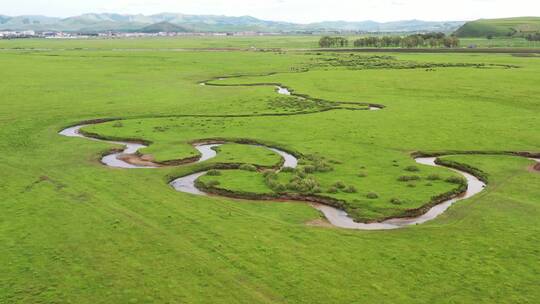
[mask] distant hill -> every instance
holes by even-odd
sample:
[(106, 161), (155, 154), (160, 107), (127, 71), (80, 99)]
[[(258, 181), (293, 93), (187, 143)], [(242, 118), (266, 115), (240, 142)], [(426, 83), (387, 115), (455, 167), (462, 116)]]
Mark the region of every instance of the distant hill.
[(434, 22), (417, 20), (406, 20), (404, 21), (387, 22), (383, 23), (372, 21), (351, 22), (341, 21), (329, 21), (317, 23), (313, 23), (308, 25), (310, 28), (325, 29), (332, 30), (332, 29), (356, 31), (377, 32), (425, 32), (429, 31), (444, 32), (451, 32), (465, 23), (461, 21)]
[(182, 32), (189, 32), (193, 31), (185, 27), (170, 23), (171, 22), (160, 22), (158, 23), (152, 24), (141, 29), (140, 28), (140, 32), (147, 33), (171, 32), (177, 33)]
[(508, 36), (523, 36), (531, 33), (540, 32), (540, 17), (519, 17), (515, 18), (493, 19), (482, 19), (475, 21), (467, 22), (454, 33), (459, 37), (484, 37), (491, 35), (495, 37)]
[(172, 25), (199, 32), (236, 32), (240, 31), (273, 32), (316, 31), (349, 31), (372, 32), (422, 32), (435, 31), (452, 32), (465, 23), (459, 21), (437, 22), (414, 20), (401, 21), (381, 23), (373, 21), (350, 22), (346, 21), (329, 21), (307, 24), (263, 20), (248, 16), (233, 17), (214, 15), (190, 15), (175, 13), (164, 13), (146, 16), (141, 14), (135, 15), (128, 15), (104, 13), (99, 14), (92, 13), (66, 18), (59, 18), (40, 16), (20, 16), (14, 17), (0, 16), (0, 30), (26, 30), (49, 31), (84, 32), (118, 31), (123, 32), (141, 31), (156, 24), (160, 24), (165, 28), (175, 29)]

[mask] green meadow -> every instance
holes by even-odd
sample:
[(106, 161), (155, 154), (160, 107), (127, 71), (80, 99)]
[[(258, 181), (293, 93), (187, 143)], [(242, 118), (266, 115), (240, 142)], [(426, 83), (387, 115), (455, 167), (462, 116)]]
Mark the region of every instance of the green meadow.
[[(169, 40), (118, 40), (111, 45), (104, 41), (0, 41), (0, 144), (2, 180), (0, 184), (0, 303), (535, 303), (540, 296), (539, 282), (540, 200), (540, 172), (532, 170), (533, 160), (507, 154), (511, 152), (540, 152), (540, 58), (507, 54), (399, 54), (228, 51), (224, 52), (166, 51), (173, 48), (230, 47), (221, 39), (175, 44)], [(167, 183), (176, 177), (229, 164), (252, 164), (202, 177), (200, 182), (228, 190), (258, 194), (276, 193), (276, 183), (295, 193), (319, 195), (339, 200), (350, 216), (360, 221), (373, 221), (395, 216), (428, 203), (432, 197), (455, 189), (457, 185), (446, 180), (460, 175), (446, 168), (417, 165), (411, 155), (415, 152), (444, 154), (443, 158), (482, 171), (488, 182), (484, 192), (456, 204), (436, 219), (423, 224), (390, 231), (360, 231), (313, 225), (324, 221), (323, 215), (304, 202), (243, 200), (214, 196), (196, 196), (176, 191)], [(112, 120), (85, 127), (84, 131), (103, 138), (143, 140), (151, 144), (140, 152), (162, 163), (198, 156), (192, 142), (220, 139), (229, 142), (218, 148), (218, 156), (205, 162), (136, 170), (107, 168), (98, 160), (117, 145), (57, 135), (60, 130), (94, 118)], [(275, 173), (270, 186), (263, 169), (254, 172), (251, 167), (267, 168), (279, 166), (281, 158), (266, 148), (238, 144), (245, 140), (279, 148), (300, 157), (299, 170)], [(290, 42), (269, 37), (262, 45), (276, 48)], [(286, 186), (309, 180), (317, 184), (308, 190)], [(297, 95), (277, 95), (275, 83), (287, 87)], [(367, 110), (368, 103), (384, 106), (380, 111)], [(246, 38), (241, 47), (254, 44)], [(313, 43), (307, 38), (299, 47)]]
[[(63, 50), (114, 50), (118, 51), (127, 50), (151, 50), (156, 51), (194, 49), (202, 48), (207, 49), (249, 49), (253, 48), (264, 49), (280, 48), (285, 49), (311, 49), (318, 48), (320, 36), (314, 35), (291, 35), (289, 36), (206, 36), (197, 37), (193, 36), (179, 37), (157, 37), (114, 39), (102, 39), (94, 38), (65, 40), (67, 39), (28, 39), (0, 40), (0, 49), (33, 49), (40, 50), (44, 49)], [(528, 41), (524, 38), (516, 37), (495, 37), (489, 40), (484, 35), (476, 38), (460, 38), (460, 47), (468, 47), (473, 45), (479, 48), (538, 48), (540, 45), (539, 41)], [(352, 48), (354, 40), (369, 35), (346, 35)]]

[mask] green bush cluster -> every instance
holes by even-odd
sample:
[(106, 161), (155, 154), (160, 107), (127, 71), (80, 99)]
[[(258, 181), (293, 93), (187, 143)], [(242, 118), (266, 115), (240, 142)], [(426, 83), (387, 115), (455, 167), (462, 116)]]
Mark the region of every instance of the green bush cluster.
[(449, 177), (445, 179), (446, 182), (454, 184), (459, 184), (461, 185), (466, 184), (466, 180), (464, 178), (458, 177), (452, 176), (454, 177)]
[(322, 156), (314, 154), (309, 154), (311, 155), (306, 155), (304, 158), (304, 164), (305, 164), (304, 168), (309, 166), (308, 170), (312, 172), (309, 173), (322, 172), (328, 172), (334, 170), (330, 163), (334, 163), (338, 162), (334, 160), (330, 161), (325, 158)]
[(303, 111), (318, 110), (331, 107), (333, 105), (329, 102), (323, 100), (306, 98), (288, 97), (274, 97), (266, 100), (267, 108), (270, 109), (280, 109), (288, 112), (299, 111)]
[(341, 181), (338, 181), (336, 182), (332, 185), (338, 189), (342, 190), (346, 188), (346, 187), (345, 183)]
[(373, 192), (370, 192), (366, 194), (366, 197), (369, 199), (377, 199), (379, 197), (377, 193)]
[(319, 183), (318, 182), (314, 177), (310, 176), (305, 177), (303, 178), (297, 175), (295, 175), (286, 186), (288, 190), (290, 190), (302, 193), (317, 193), (321, 192)]
[(412, 172), (416, 172), (420, 171), (418, 167), (417, 166), (411, 165), (412, 166), (408, 166), (404, 169), (407, 171)]
[(427, 178), (427, 179), (432, 181), (436, 180), (440, 180), (440, 176), (436, 174), (430, 174)]
[(403, 182), (413, 181), (420, 180), (420, 177), (416, 175), (403, 175), (398, 178), (398, 181)]
[(329, 193), (334, 194), (340, 192), (338, 191), (342, 191), (345, 193), (357, 193), (358, 191), (356, 187), (352, 185), (347, 185), (343, 182), (342, 181), (338, 181), (328, 188), (326, 192)]
[(345, 67), (352, 70), (377, 69), (429, 69), (453, 67), (487, 68), (492, 67), (515, 68), (518, 66), (511, 65), (478, 63), (447, 63), (425, 62), (418, 62), (410, 60), (398, 60), (394, 57), (390, 56), (373, 55), (373, 56), (353, 54), (335, 54), (331, 56), (322, 56), (316, 57), (314, 61), (310, 63), (310, 68), (330, 68)]
[(343, 191), (347, 193), (356, 193), (358, 192), (357, 188), (351, 185), (350, 185), (346, 187)]
[(398, 198), (392, 198), (391, 200), (390, 198), (390, 203), (396, 205), (400, 205), (404, 203), (404, 201)]
[(208, 176), (220, 176), (221, 174), (221, 172), (215, 169), (212, 169), (210, 170), (206, 173)]

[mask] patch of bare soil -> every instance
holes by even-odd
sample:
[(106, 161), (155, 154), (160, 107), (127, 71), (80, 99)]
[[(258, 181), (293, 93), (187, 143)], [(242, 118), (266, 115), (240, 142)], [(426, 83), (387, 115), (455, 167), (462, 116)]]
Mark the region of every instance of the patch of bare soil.
[(130, 164), (138, 166), (160, 166), (160, 165), (153, 162), (154, 158), (152, 155), (141, 155), (143, 156), (135, 155), (122, 155), (117, 158), (119, 159)]

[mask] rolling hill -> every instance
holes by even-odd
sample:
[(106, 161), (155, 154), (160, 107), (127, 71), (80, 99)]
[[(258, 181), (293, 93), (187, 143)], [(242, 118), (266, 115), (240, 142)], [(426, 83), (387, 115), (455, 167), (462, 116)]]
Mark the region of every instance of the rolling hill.
[(141, 29), (140, 32), (147, 33), (171, 32), (177, 33), (182, 32), (191, 32), (193, 31), (185, 27), (170, 23), (171, 22), (160, 22), (158, 23), (152, 24)]
[(496, 37), (507, 36), (522, 36), (533, 33), (540, 32), (540, 17), (518, 17), (514, 18), (494, 19), (482, 19), (465, 23), (465, 24), (458, 29), (455, 33), (458, 37), (484, 37), (491, 35)]
[(431, 21), (411, 20), (381, 23), (373, 21), (352, 22), (348, 21), (329, 21), (307, 24), (263, 20), (249, 16), (241, 16), (235, 17), (216, 15), (190, 15), (175, 13), (164, 13), (152, 15), (128, 15), (104, 13), (91, 13), (73, 17), (61, 18), (38, 16), (21, 16), (13, 17), (0, 15), (0, 30), (25, 30), (48, 31), (85, 32), (118, 31), (123, 32), (140, 31), (154, 24), (168, 23), (164, 28), (174, 28), (170, 25), (178, 26), (198, 32), (231, 32), (242, 31), (275, 32), (314, 31), (350, 31), (373, 32), (420, 32), (435, 31), (452, 32), (464, 23), (459, 21), (431, 22)]

